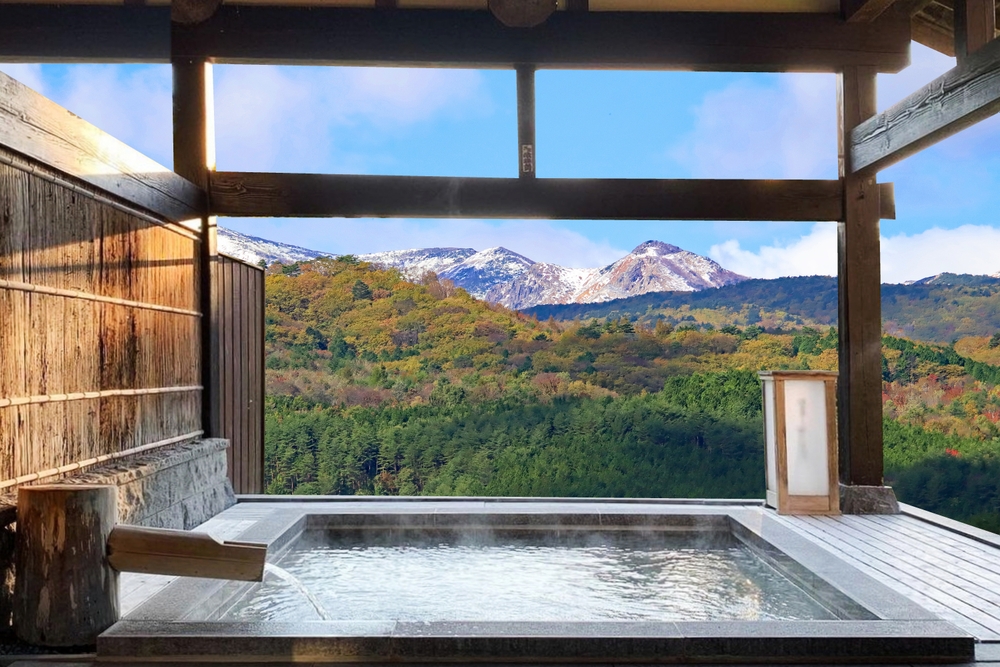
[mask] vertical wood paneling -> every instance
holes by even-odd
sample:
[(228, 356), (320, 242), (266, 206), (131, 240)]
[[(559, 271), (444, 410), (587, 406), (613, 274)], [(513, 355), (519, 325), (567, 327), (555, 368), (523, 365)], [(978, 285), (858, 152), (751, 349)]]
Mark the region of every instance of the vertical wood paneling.
[[(0, 482), (75, 462), (201, 431), (201, 390), (133, 396), (106, 396), (65, 400), (65, 394), (200, 386), (197, 238), (94, 197), (103, 194), (79, 184), (72, 188), (59, 181), (66, 177), (37, 164), (24, 169), (0, 161), (0, 281), (0, 358)], [(139, 304), (109, 303), (106, 298), (130, 300)], [(183, 309), (187, 313), (165, 312), (155, 307)], [(99, 300), (73, 297), (90, 295)]]
[(215, 293), (218, 313), (220, 345), (218, 351), (220, 381), (220, 436), (230, 440), (229, 461), (230, 478), (237, 493), (259, 493), (263, 491), (263, 361), (263, 271), (229, 257), (219, 255), (217, 267), (219, 279)]

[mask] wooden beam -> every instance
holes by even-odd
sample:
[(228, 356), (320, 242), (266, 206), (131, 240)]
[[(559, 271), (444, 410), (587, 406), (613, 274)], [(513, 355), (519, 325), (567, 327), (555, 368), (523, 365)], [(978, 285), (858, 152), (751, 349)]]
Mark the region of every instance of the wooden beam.
[(170, 55), (170, 6), (92, 5), (55, 5), (3, 4), (0, 10), (0, 60), (10, 62), (47, 63), (95, 62), (118, 63), (168, 63)]
[(538, 68), (563, 67), (787, 71), (838, 71), (843, 64), (868, 64), (882, 71), (896, 71), (909, 63), (910, 26), (908, 18), (888, 15), (871, 24), (847, 24), (830, 14), (720, 14), (688, 13), (558, 12), (541, 25), (529, 30), (513, 30), (503, 26), (487, 13), (471, 11), (415, 10), (381, 13), (361, 9), (273, 8), (260, 6), (232, 8), (224, 5), (213, 19), (197, 26), (183, 52), (215, 58), (219, 62), (246, 63), (262, 62), (351, 64), (438, 65), (466, 67), (512, 67), (519, 63), (534, 63)]
[(520, 178), (534, 178), (536, 174), (535, 90), (535, 68), (530, 65), (519, 65), (516, 69), (519, 160), (519, 166), (518, 170)]
[(894, 4), (897, 0), (841, 0), (841, 12), (844, 19), (849, 22), (871, 22), (880, 16)]
[(844, 484), (879, 486), (883, 484), (883, 458), (881, 360), (880, 250), (879, 220), (880, 216), (880, 189), (876, 184), (874, 175), (865, 176), (853, 173), (849, 151), (851, 132), (857, 125), (874, 114), (876, 109), (876, 71), (871, 68), (847, 68), (838, 77), (838, 111), (840, 170), (844, 185), (843, 218), (838, 230), (839, 370), (838, 423), (841, 480)]
[(927, 20), (923, 15), (913, 16), (912, 23), (912, 40), (948, 56), (955, 57), (953, 34), (934, 22)]
[(959, 64), (963, 64), (966, 58), (980, 49), (988, 43), (994, 40), (996, 27), (995, 0), (954, 0), (954, 32), (955, 54), (958, 60)]
[[(222, 5), (209, 20), (196, 24), (176, 46), (176, 56), (211, 59), (220, 63), (243, 63), (442, 66), (476, 68), (511, 68), (520, 63), (533, 63), (539, 68), (681, 69), (728, 71), (800, 71), (835, 72), (845, 65), (870, 65), (882, 72), (895, 72), (909, 64), (910, 25), (908, 17), (887, 13), (872, 23), (845, 23), (836, 14), (558, 11), (539, 27), (519, 30), (506, 28), (485, 11), (411, 9), (396, 11), (354, 8)], [(0, 24), (0, 60), (30, 62), (170, 61), (169, 14), (158, 7), (124, 7), (4, 5), (4, 17)], [(142, 16), (133, 27), (128, 18)]]
[(206, 20), (211, 17), (222, 3), (222, 0), (171, 0), (170, 4), (171, 14), (171, 20), (175, 23), (184, 25), (195, 24)]
[(0, 72), (0, 145), (130, 204), (149, 211), (158, 217), (175, 222), (186, 221), (197, 217), (205, 205), (203, 192), (193, 184), (10, 77)]
[[(206, 59), (174, 58), (172, 63), (173, 83), (173, 139), (174, 169), (207, 193), (209, 186), (209, 173), (215, 166), (212, 66)], [(219, 400), (218, 309), (216, 305), (217, 241), (217, 225), (206, 204), (200, 212), (199, 275), (199, 308), (203, 315), (201, 319), (201, 338), (202, 428), (207, 437), (220, 437)], [(175, 23), (172, 28), (175, 35), (182, 34), (186, 27)]]
[(1000, 111), (1000, 40), (996, 39), (972, 55), (961, 65), (951, 70), (884, 112), (862, 122), (851, 131), (850, 153), (852, 173), (878, 171), (907, 157)]
[(839, 221), (844, 213), (841, 181), (577, 179), (515, 179), (217, 172), (212, 175), (210, 195), (213, 215), (240, 217), (396, 217), (610, 219), (817, 221)]

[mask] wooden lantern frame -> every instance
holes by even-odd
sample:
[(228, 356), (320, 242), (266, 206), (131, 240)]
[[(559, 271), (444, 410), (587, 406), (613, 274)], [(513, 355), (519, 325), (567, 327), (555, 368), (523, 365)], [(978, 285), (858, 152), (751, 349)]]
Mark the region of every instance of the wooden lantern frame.
[[(774, 397), (773, 414), (775, 465), (775, 488), (771, 488), (770, 479), (767, 480), (767, 505), (776, 508), (779, 514), (807, 514), (830, 515), (840, 514), (837, 414), (837, 391), (838, 373), (833, 371), (793, 370), (761, 371), (759, 375), (762, 383), (762, 410), (764, 414), (765, 461), (765, 475), (768, 479), (771, 467), (770, 455), (768, 451), (768, 420), (766, 412), (768, 408), (767, 385), (773, 383)], [(825, 386), (827, 435), (828, 495), (791, 495), (788, 490), (788, 468), (785, 387), (786, 381), (822, 381)]]

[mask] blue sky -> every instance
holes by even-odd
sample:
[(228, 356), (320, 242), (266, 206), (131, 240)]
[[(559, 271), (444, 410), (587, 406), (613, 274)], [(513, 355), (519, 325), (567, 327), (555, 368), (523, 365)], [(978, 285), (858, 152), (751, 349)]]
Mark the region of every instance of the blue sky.
[[(215, 74), (218, 168), (228, 170), (483, 176), (516, 176), (516, 123), (514, 73), (501, 71), (216, 66)], [(836, 178), (835, 79), (832, 75), (543, 71), (537, 74), (537, 170), (541, 177)], [(428, 246), (488, 247), (502, 245), (537, 260), (579, 267), (606, 265), (646, 239), (660, 239), (709, 256), (736, 272), (762, 277), (835, 272), (836, 232), (834, 224), (784, 223), (429, 220), (223, 220), (219, 223), (245, 233), (335, 253), (355, 253)], [(1000, 272), (1000, 117), (996, 117), (884, 172), (879, 180), (896, 182), (898, 220), (883, 222), (883, 280), (895, 283), (944, 271), (987, 273)], [(74, 65), (0, 65), (1, 69), (164, 164), (170, 166), (170, 74), (168, 66)], [(913, 65), (902, 73), (879, 77), (879, 105), (884, 108), (954, 65), (952, 60), (914, 43)]]

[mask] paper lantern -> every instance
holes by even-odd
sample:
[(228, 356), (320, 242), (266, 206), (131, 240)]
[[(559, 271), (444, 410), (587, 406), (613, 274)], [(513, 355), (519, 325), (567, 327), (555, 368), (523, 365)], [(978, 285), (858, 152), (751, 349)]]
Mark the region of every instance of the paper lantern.
[(836, 403), (837, 373), (828, 371), (763, 371), (759, 373), (762, 382), (767, 484), (766, 504), (777, 509), (780, 514), (839, 514), (839, 491), (837, 417)]

